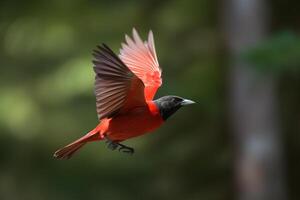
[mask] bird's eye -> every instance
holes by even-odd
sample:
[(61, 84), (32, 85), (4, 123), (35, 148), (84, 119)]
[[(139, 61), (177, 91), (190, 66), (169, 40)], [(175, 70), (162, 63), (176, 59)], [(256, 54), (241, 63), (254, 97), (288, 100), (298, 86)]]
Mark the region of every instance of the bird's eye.
[(171, 100), (175, 103), (177, 103), (181, 102), (181, 99), (177, 98), (173, 98), (173, 100)]

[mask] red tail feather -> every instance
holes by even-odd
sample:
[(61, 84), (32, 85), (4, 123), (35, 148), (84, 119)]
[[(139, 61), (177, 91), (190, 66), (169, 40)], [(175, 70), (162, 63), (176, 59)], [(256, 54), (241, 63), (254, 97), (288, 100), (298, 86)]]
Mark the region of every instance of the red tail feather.
[(54, 157), (58, 159), (67, 159), (71, 158), (74, 153), (82, 147), (85, 143), (85, 142), (83, 143), (77, 143), (66, 146), (58, 150), (54, 153)]
[(53, 156), (58, 159), (68, 159), (72, 157), (72, 155), (82, 147), (88, 142), (92, 141), (97, 140), (98, 136), (98, 129), (96, 128), (94, 129), (81, 138), (70, 144), (56, 151)]

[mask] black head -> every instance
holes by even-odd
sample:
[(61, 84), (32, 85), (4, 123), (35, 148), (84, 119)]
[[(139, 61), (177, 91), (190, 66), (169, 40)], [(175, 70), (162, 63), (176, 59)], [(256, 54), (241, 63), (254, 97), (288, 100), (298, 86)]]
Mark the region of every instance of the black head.
[(163, 120), (165, 120), (171, 116), (173, 114), (180, 108), (183, 106), (191, 104), (192, 104), (196, 103), (190, 100), (186, 99), (176, 96), (164, 96), (154, 101), (155, 103), (158, 107), (160, 111), (161, 117), (162, 115)]

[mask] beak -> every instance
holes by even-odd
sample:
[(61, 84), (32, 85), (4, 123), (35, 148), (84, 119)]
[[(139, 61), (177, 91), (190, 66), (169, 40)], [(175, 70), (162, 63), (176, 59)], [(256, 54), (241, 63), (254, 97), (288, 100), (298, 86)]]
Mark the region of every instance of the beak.
[(194, 104), (197, 103), (191, 100), (185, 99), (181, 102), (182, 107), (183, 106), (190, 105), (190, 104)]

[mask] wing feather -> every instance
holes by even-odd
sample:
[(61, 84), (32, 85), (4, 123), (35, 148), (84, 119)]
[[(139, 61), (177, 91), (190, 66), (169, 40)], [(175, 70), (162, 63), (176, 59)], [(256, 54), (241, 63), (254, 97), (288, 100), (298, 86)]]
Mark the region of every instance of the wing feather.
[(140, 96), (142, 95), (137, 93), (141, 91), (144, 98), (144, 84), (136, 84), (141, 82), (136, 76), (112, 50), (104, 44), (101, 46), (97, 46), (97, 49), (93, 51), (94, 60), (93, 61), (94, 66), (94, 70), (96, 74), (95, 81), (95, 88), (96, 104), (97, 112), (99, 120), (106, 118), (112, 117), (121, 111), (130, 107), (137, 106), (141, 104), (145, 104), (145, 98), (134, 99), (130, 96)]
[(143, 42), (138, 33), (134, 28), (133, 31), (133, 40), (127, 35), (125, 35), (125, 39), (126, 43), (122, 43), (122, 47), (120, 50), (120, 54), (119, 56), (121, 59), (136, 76), (143, 81), (145, 87), (144, 91), (146, 100), (152, 100), (157, 90), (162, 84), (161, 74), (161, 70), (159, 66), (155, 49), (153, 34), (151, 30), (148, 35), (148, 41)]

